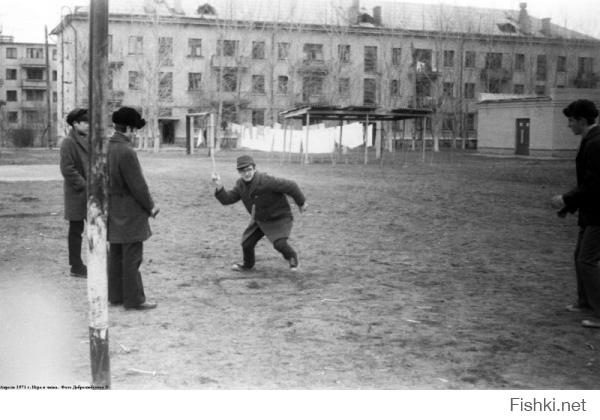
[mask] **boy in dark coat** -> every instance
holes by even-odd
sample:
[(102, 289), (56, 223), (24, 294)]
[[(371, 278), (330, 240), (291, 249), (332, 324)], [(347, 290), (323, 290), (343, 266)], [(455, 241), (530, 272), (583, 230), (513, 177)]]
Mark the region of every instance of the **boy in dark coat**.
[(566, 212), (573, 213), (578, 210), (579, 233), (574, 256), (578, 298), (575, 304), (567, 306), (567, 310), (574, 312), (591, 313), (595, 318), (581, 321), (584, 327), (600, 328), (600, 246), (600, 128), (596, 122), (599, 113), (594, 103), (588, 100), (577, 100), (568, 105), (563, 111), (564, 115), (568, 118), (568, 125), (575, 135), (581, 135), (581, 141), (575, 161), (576, 167), (577, 186), (565, 194), (554, 196), (552, 202), (554, 207), (563, 209), (559, 213), (562, 217)]
[(109, 142), (107, 155), (108, 169), (108, 239), (110, 245), (108, 268), (108, 294), (109, 302), (115, 305), (122, 304), (125, 308), (142, 310), (154, 308), (158, 305), (146, 301), (141, 275), (139, 270), (143, 257), (143, 242), (152, 235), (148, 221), (149, 216), (155, 217), (158, 212), (145, 181), (137, 155), (133, 149), (131, 141), (136, 131), (145, 125), (145, 121), (134, 108), (123, 107), (113, 113), (112, 120), (116, 131)]
[(63, 188), (64, 193), (65, 219), (69, 221), (68, 240), (68, 248), (70, 271), (70, 276), (87, 278), (87, 267), (83, 262), (81, 256), (82, 237), (87, 210), (87, 184), (88, 152), (88, 141), (87, 137), (89, 129), (87, 109), (76, 108), (67, 115), (66, 122), (72, 129), (62, 142), (60, 149), (60, 169), (64, 179)]
[(293, 223), (292, 212), (286, 196), (291, 196), (302, 212), (306, 210), (307, 206), (304, 196), (296, 183), (292, 181), (273, 177), (265, 173), (257, 172), (252, 157), (244, 155), (237, 159), (237, 169), (241, 176), (231, 191), (225, 190), (218, 174), (213, 174), (212, 179), (216, 188), (215, 197), (224, 205), (233, 204), (241, 199), (246, 209), (251, 215), (251, 222), (242, 235), (243, 264), (234, 264), (233, 269), (237, 271), (251, 270), (255, 263), (255, 246), (262, 237), (266, 235), (276, 250), (280, 252), (289, 263), (290, 269), (294, 272), (298, 267), (298, 257), (296, 252), (287, 242), (290, 235)]

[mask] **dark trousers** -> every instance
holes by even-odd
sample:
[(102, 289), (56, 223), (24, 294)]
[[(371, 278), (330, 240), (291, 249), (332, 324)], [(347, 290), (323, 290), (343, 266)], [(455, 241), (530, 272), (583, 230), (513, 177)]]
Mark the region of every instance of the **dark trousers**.
[(77, 267), (80, 267), (84, 265), (81, 256), (82, 236), (84, 229), (84, 221), (82, 220), (80, 221), (69, 221), (68, 240), (69, 265)]
[(600, 260), (600, 226), (586, 226), (580, 228), (576, 247), (574, 255), (577, 283), (578, 305), (591, 308), (596, 316), (600, 317), (600, 270), (599, 266)]
[[(260, 239), (265, 235), (259, 227), (242, 243), (244, 263), (244, 267), (250, 268), (255, 265), (255, 248)], [(289, 245), (286, 238), (279, 238), (273, 244), (275, 249), (282, 254), (285, 259), (288, 260), (293, 257), (297, 258), (297, 255), (293, 248)]]
[(110, 303), (117, 304), (122, 304), (126, 307), (135, 307), (145, 302), (145, 297), (142, 279), (139, 269), (143, 259), (143, 242), (135, 242), (133, 243), (110, 243), (108, 267), (108, 298)]

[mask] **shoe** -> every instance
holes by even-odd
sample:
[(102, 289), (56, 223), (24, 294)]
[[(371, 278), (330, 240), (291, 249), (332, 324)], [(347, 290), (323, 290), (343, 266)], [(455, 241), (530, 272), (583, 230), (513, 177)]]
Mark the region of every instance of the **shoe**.
[(592, 312), (592, 308), (584, 306), (580, 306), (579, 304), (570, 304), (572, 305), (567, 305), (565, 309), (570, 312), (583, 313), (588, 313)]
[(121, 301), (117, 302), (109, 302), (109, 306), (114, 307), (120, 306), (123, 305), (123, 302)]
[(243, 272), (252, 271), (253, 269), (253, 267), (247, 267), (241, 264), (237, 263), (235, 264), (233, 264), (231, 268), (234, 271)]
[(289, 261), (289, 264), (290, 270), (294, 272), (298, 270), (299, 265), (297, 257), (291, 257)]
[(592, 328), (600, 328), (600, 319), (596, 318), (597, 319), (590, 319), (582, 320), (581, 324), (583, 327)]
[(70, 276), (75, 277), (83, 278), (87, 278), (87, 267), (84, 265), (80, 266), (71, 266), (70, 272)]
[(152, 302), (145, 302), (141, 304), (136, 306), (130, 307), (125, 307), (125, 309), (130, 310), (148, 310), (153, 309), (157, 307), (157, 304)]

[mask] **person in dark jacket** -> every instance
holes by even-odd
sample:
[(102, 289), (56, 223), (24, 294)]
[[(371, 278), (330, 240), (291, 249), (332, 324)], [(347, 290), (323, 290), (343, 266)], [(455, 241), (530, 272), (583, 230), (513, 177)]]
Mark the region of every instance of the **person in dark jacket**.
[(569, 128), (577, 135), (581, 135), (581, 140), (575, 161), (576, 169), (577, 186), (564, 194), (552, 197), (552, 203), (555, 208), (562, 208), (558, 216), (578, 211), (579, 232), (574, 255), (577, 284), (577, 303), (567, 306), (566, 310), (590, 314), (596, 318), (582, 320), (582, 325), (586, 327), (600, 328), (600, 269), (598, 265), (600, 261), (600, 128), (596, 122), (599, 113), (594, 103), (588, 100), (577, 100), (568, 105), (563, 111), (568, 120)]
[(241, 176), (237, 181), (232, 190), (225, 190), (217, 173), (213, 174), (212, 179), (216, 188), (215, 197), (224, 205), (229, 205), (241, 200), (251, 217), (250, 223), (243, 233), (242, 238), (243, 264), (234, 264), (232, 268), (237, 271), (244, 271), (253, 269), (255, 262), (255, 246), (262, 237), (266, 235), (276, 250), (280, 252), (288, 262), (291, 270), (296, 271), (298, 267), (298, 255), (288, 242), (293, 223), (292, 212), (286, 196), (292, 197), (302, 213), (307, 207), (304, 196), (297, 184), (293, 181), (274, 177), (257, 171), (255, 163), (251, 156), (244, 155), (237, 158), (237, 169)]
[(67, 115), (66, 122), (71, 128), (68, 134), (62, 142), (60, 149), (60, 168), (64, 180), (63, 184), (65, 212), (64, 217), (69, 222), (68, 237), (68, 253), (71, 276), (87, 278), (87, 267), (83, 262), (81, 256), (82, 238), (87, 210), (87, 181), (88, 155), (88, 141), (87, 137), (89, 129), (87, 109), (76, 108)]
[(143, 242), (152, 236), (148, 220), (149, 216), (155, 217), (158, 212), (148, 188), (136, 153), (133, 149), (131, 141), (137, 130), (145, 126), (145, 121), (134, 108), (122, 107), (113, 113), (112, 120), (116, 131), (109, 142), (107, 155), (108, 171), (108, 241), (110, 245), (108, 267), (108, 294), (109, 302), (114, 305), (123, 304), (124, 308), (142, 310), (155, 308), (157, 304), (146, 301), (141, 275), (139, 269), (143, 259)]

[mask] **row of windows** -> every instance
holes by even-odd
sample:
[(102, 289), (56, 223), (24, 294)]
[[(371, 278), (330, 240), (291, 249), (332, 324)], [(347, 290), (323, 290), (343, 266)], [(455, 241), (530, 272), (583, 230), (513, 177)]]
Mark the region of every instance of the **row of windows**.
[[(303, 92), (309, 96), (316, 95), (322, 95), (325, 77), (316, 75), (303, 77)], [(236, 92), (238, 88), (238, 73), (236, 68), (224, 68), (221, 85), (224, 92)], [(173, 89), (173, 74), (170, 72), (160, 73), (160, 92), (162, 96), (171, 97)], [(265, 75), (251, 75), (251, 93), (266, 94)], [(142, 90), (142, 80), (141, 73), (137, 71), (128, 71), (128, 90)], [(188, 91), (202, 91), (202, 73), (188, 73)], [(338, 94), (342, 97), (349, 97), (351, 90), (351, 78), (338, 78)], [(281, 94), (289, 94), (289, 77), (284, 75), (277, 76), (276, 93)], [(389, 94), (393, 97), (400, 96), (401, 92), (400, 80), (393, 79), (389, 81)], [(467, 99), (475, 99), (476, 83), (464, 83), (463, 97)], [(455, 84), (451, 82), (443, 82), (442, 87), (443, 95), (451, 98), (455, 96)], [(431, 84), (420, 84), (418, 93), (422, 96), (431, 96)], [(376, 79), (364, 78), (365, 91), (375, 91)], [(513, 90), (515, 94), (525, 94), (525, 84), (513, 84)], [(500, 93), (500, 86), (491, 81), (487, 87), (491, 93)], [(534, 93), (541, 95), (545, 94), (546, 89), (545, 85), (537, 85)]]
[[(45, 111), (33, 110), (22, 110), (22, 120), (25, 125), (30, 125), (42, 123), (45, 121), (46, 115)], [(7, 122), (10, 124), (19, 124), (19, 111), (8, 111), (6, 114)]]
[[(310, 62), (324, 62), (323, 44), (316, 44), (308, 43), (303, 45), (303, 60)], [(159, 40), (159, 53), (162, 65), (172, 65), (173, 43), (173, 38), (162, 36)], [(235, 57), (239, 54), (239, 40), (218, 40), (216, 52), (218, 56)], [(364, 46), (364, 71), (369, 72), (377, 71), (378, 47), (374, 46)], [(503, 57), (508, 54), (493, 52), (487, 52), (485, 56), (485, 68), (494, 69), (503, 68)], [(432, 49), (416, 49), (413, 53), (413, 59), (418, 63), (431, 66), (433, 53)], [(266, 59), (266, 41), (252, 41), (251, 59), (262, 60)], [(202, 57), (202, 39), (191, 37), (188, 41), (188, 57)], [(144, 53), (142, 36), (130, 36), (128, 54), (133, 55), (140, 55)], [(536, 55), (536, 71), (538, 75), (538, 80), (544, 80), (547, 69), (547, 55)], [(337, 58), (340, 63), (349, 63), (351, 59), (351, 46), (346, 44), (339, 44), (337, 50)], [(578, 73), (589, 73), (593, 71), (593, 59), (589, 57), (579, 57), (577, 65)], [(277, 42), (277, 59), (282, 60), (288, 60), (290, 51), (290, 42)], [(455, 50), (444, 50), (442, 59), (444, 67), (455, 67)], [(464, 51), (464, 68), (475, 68), (477, 53), (473, 51)], [(514, 57), (514, 71), (525, 71), (526, 55), (518, 52)], [(400, 66), (402, 59), (402, 48), (392, 47), (390, 61), (393, 66)], [(556, 72), (567, 72), (567, 56), (556, 56)]]
[[(45, 90), (35, 89), (22, 89), (23, 99), (26, 101), (44, 101), (46, 97)], [(6, 90), (6, 102), (18, 102), (18, 91), (14, 90)], [(52, 92), (52, 98), (53, 102), (57, 102), (57, 92)]]
[[(25, 49), (25, 57), (23, 58), (30, 59), (45, 59), (44, 48), (42, 47), (29, 47)], [(6, 47), (5, 51), (5, 55), (6, 59), (18, 59), (18, 47)], [(55, 60), (57, 59), (57, 50), (52, 48), (52, 59)]]
[[(25, 76), (25, 80), (30, 81), (44, 81), (45, 69), (43, 68), (24, 68)], [(5, 80), (18, 80), (18, 70), (11, 68), (7, 68), (5, 74)], [(53, 69), (52, 74), (52, 81), (57, 81), (57, 71)]]

